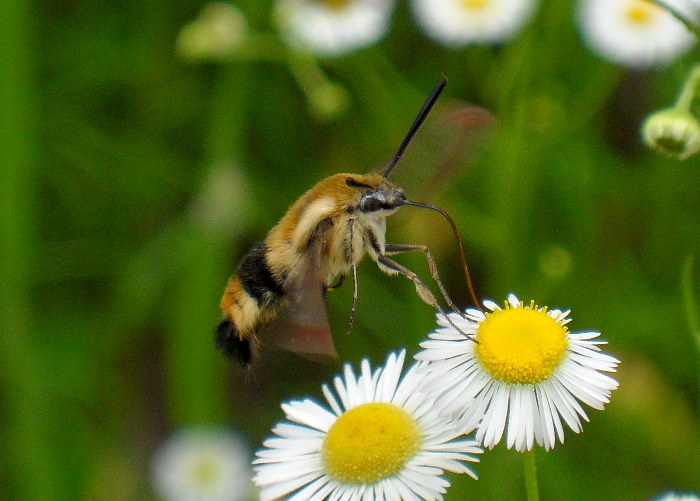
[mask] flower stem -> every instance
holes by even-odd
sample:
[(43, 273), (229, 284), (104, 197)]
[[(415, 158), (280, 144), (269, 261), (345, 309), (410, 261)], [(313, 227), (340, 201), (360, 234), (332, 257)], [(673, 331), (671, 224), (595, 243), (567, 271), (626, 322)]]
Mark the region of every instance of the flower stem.
[[(695, 342), (697, 351), (697, 358), (700, 358), (700, 316), (693, 286), (692, 275), (694, 260), (694, 256), (689, 256), (684, 263), (681, 275), (681, 291), (684, 310), (688, 327)], [(700, 366), (698, 369), (698, 382), (700, 386)]]
[(35, 293), (36, 271), (42, 266), (36, 259), (40, 233), (38, 229), (40, 197), (39, 174), (42, 167), (42, 150), (39, 139), (44, 121), (40, 107), (42, 95), (39, 84), (38, 47), (34, 42), (39, 32), (36, 18), (38, 11), (32, 2), (20, 1), (5, 5), (0, 12), (0, 75), (0, 162), (0, 292), (0, 342), (3, 352), (0, 362), (0, 379), (3, 383), (2, 428), (0, 432), (3, 445), (3, 495), (17, 499), (34, 500), (71, 498), (66, 464), (61, 462), (62, 454), (56, 446), (60, 443), (57, 425), (59, 397), (48, 388), (61, 387), (51, 379), (55, 376), (44, 364), (49, 344), (38, 345), (47, 336), (38, 336), (39, 326), (51, 325), (50, 320), (41, 323)]
[(252, 62), (284, 62), (287, 56), (287, 49), (276, 36), (260, 32), (255, 32), (248, 35), (244, 44), (239, 48), (235, 52), (230, 58), (231, 62), (241, 61)]
[(700, 88), (700, 63), (692, 70), (682, 89), (676, 102), (675, 107), (690, 111), (693, 102), (697, 95), (698, 88)]
[(305, 52), (293, 50), (289, 50), (287, 56), (287, 63), (290, 70), (291, 74), (304, 94), (310, 99), (315, 89), (320, 86), (330, 84), (326, 75), (319, 65), (315, 58), (310, 54)]
[(537, 481), (537, 472), (534, 449), (523, 453), (525, 483), (527, 498), (528, 501), (539, 501), (539, 497)]
[(674, 17), (679, 21), (690, 31), (698, 38), (700, 38), (700, 27), (683, 14), (674, 8), (668, 5), (665, 0), (650, 0), (655, 4), (667, 11)]

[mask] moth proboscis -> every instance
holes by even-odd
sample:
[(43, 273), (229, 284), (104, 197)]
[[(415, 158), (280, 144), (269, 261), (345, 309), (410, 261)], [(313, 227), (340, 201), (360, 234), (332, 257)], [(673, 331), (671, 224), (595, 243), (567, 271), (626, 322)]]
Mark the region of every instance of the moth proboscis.
[[(447, 83), (445, 77), (434, 89), (419, 112), (396, 152), (382, 173), (359, 174), (341, 173), (325, 178), (302, 195), (269, 232), (264, 240), (252, 248), (242, 259), (235, 274), (229, 279), (220, 303), (223, 319), (217, 328), (216, 343), (226, 356), (247, 365), (254, 360), (260, 344), (301, 354), (307, 357), (320, 359), (337, 356), (325, 308), (325, 296), (328, 290), (339, 286), (350, 273), (353, 279), (353, 300), (348, 329), (352, 328), (358, 297), (356, 266), (366, 254), (388, 275), (401, 274), (412, 280), (420, 298), (440, 312), (446, 312), (433, 293), (415, 273), (392, 259), (393, 255), (410, 251), (422, 252), (427, 259), (430, 273), (438, 285), (442, 297), (452, 311), (459, 312), (440, 279), (435, 261), (426, 245), (401, 245), (385, 243), (386, 219), (402, 206), (408, 205), (436, 210), (448, 220), (456, 236), (467, 285), (475, 305), (479, 305), (474, 292), (456, 225), (448, 213), (436, 206), (409, 200), (402, 189), (387, 179), (435, 103)], [(460, 330), (447, 315), (448, 322)]]

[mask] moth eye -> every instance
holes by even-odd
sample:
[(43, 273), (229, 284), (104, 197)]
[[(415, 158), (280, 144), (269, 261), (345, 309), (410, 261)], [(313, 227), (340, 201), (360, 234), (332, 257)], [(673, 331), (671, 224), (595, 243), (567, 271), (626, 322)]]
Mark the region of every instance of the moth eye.
[(347, 177), (346, 180), (346, 184), (351, 187), (362, 188), (367, 188), (371, 189), (374, 187), (372, 186), (357, 180), (351, 177)]

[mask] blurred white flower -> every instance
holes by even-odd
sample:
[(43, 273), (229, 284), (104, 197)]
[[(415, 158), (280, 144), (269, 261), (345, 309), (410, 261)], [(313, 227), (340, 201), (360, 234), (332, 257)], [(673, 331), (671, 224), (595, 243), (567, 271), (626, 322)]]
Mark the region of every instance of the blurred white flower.
[(536, 0), (413, 0), (412, 5), (415, 17), (419, 25), (424, 29), (428, 36), (440, 43), (450, 47), (460, 47), (468, 44), (483, 43), (502, 43), (516, 35), (529, 20), (536, 8)]
[(531, 450), (535, 442), (548, 450), (564, 440), (564, 423), (576, 433), (581, 431), (581, 418), (589, 420), (579, 401), (597, 409), (603, 409), (618, 382), (602, 372), (614, 372), (619, 361), (600, 351), (599, 332), (570, 333), (567, 328), (569, 311), (549, 310), (530, 302), (527, 306), (511, 293), (502, 307), (491, 301), (484, 301), (485, 310), (467, 309), (465, 317), (455, 313), (449, 314), (456, 329), (440, 314), (438, 320), (439, 327), (421, 346), (425, 349), (416, 355), (416, 359), (428, 362), (424, 389), (437, 395), (436, 405), (456, 418), (460, 431), (468, 433), (476, 429), (476, 439), (489, 449), (498, 444), (507, 428), (507, 448), (515, 447), (517, 451)]
[(255, 482), (260, 488), (260, 500), (284, 499), (288, 501), (327, 500), (369, 500), (373, 501), (398, 500), (440, 500), (449, 483), (443, 476), (444, 470), (476, 476), (464, 463), (478, 460), (474, 455), (482, 452), (473, 440), (461, 438), (447, 419), (440, 417), (432, 399), (419, 390), (421, 380), (415, 364), (401, 377), (405, 355), (403, 351), (397, 355), (392, 353), (383, 368), (372, 370), (367, 359), (362, 361), (359, 377), (346, 364), (343, 378), (337, 376), (334, 381), (337, 398), (328, 386), (322, 386), (329, 409), (311, 400), (294, 401), (281, 405), (288, 420), (273, 427), (274, 436), (265, 440), (255, 460)]
[(291, 46), (322, 56), (339, 56), (376, 43), (386, 35), (395, 4), (395, 0), (277, 0), (276, 12), (282, 35)]
[(168, 438), (155, 453), (153, 461), (153, 481), (155, 490), (163, 501), (240, 501), (249, 499), (252, 489), (252, 474), (248, 448), (241, 438), (232, 431), (209, 428), (193, 428), (179, 431)]
[(700, 501), (700, 497), (696, 494), (691, 492), (676, 492), (670, 491), (652, 499), (652, 501)]
[[(696, 42), (695, 37), (682, 23), (666, 10), (648, 0), (581, 0), (579, 11), (579, 26), (585, 40), (593, 51), (615, 63), (634, 68), (645, 68), (669, 63), (687, 51)], [(666, 4), (692, 21), (698, 19), (698, 0), (665, 0)]]

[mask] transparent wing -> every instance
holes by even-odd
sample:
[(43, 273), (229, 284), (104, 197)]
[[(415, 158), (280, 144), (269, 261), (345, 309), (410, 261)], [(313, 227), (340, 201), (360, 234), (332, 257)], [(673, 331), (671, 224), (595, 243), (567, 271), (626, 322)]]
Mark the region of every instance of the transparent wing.
[(296, 353), (316, 361), (323, 361), (337, 357), (326, 310), (324, 292), (325, 288), (320, 275), (321, 245), (316, 245), (310, 251), (298, 274), (288, 283), (286, 292), (289, 298), (289, 304), (274, 321), (263, 327), (258, 334), (258, 338), (264, 346)]
[[(402, 187), (410, 200), (427, 201), (437, 196), (451, 181), (460, 176), (480, 157), (495, 129), (496, 120), (493, 114), (484, 108), (457, 101), (438, 104), (406, 149), (400, 161), (389, 177), (393, 182)], [(380, 166), (376, 171), (383, 172), (385, 166)]]

